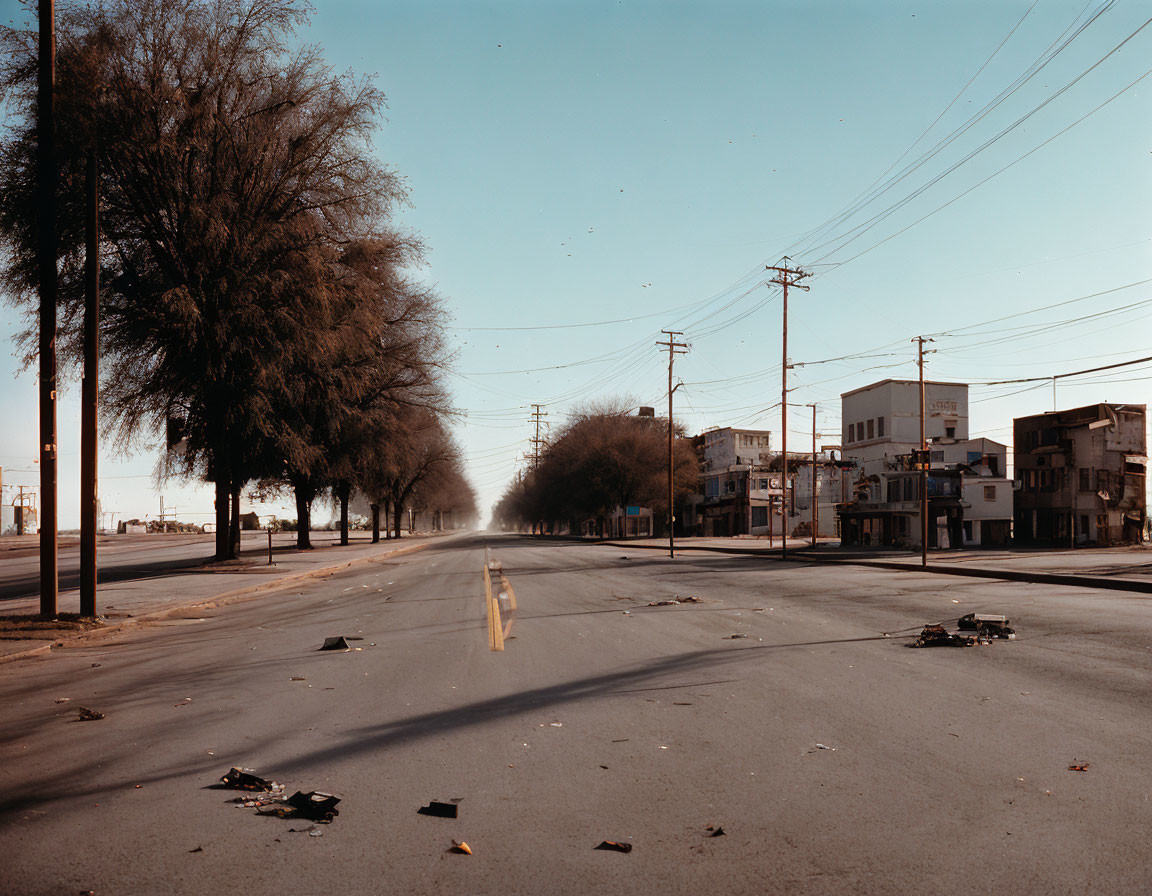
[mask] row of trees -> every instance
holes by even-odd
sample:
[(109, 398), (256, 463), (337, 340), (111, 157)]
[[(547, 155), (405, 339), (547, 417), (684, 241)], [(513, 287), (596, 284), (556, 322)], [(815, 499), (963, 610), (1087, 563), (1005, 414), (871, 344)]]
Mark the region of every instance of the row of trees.
[[(307, 547), (312, 501), (328, 493), (339, 503), (344, 522), (350, 497), (358, 490), (399, 529), (401, 510), (423, 481), (454, 484), (436, 499), (460, 515), (475, 511), (474, 496), (462, 478), (460, 452), (444, 425), (449, 406), (441, 375), (449, 356), (443, 340), (445, 313), (441, 300), (408, 274), (423, 259), (421, 241), (393, 226), (392, 212), (407, 199), (402, 179), (376, 159), (370, 140), (385, 102), (372, 81), (329, 71), (317, 47), (295, 44), (307, 10), (301, 0), (109, 0), (61, 6), (57, 21), (56, 135), (59, 171), (60, 347), (64, 359), (81, 357), (84, 268), (83, 190), (90, 160), (96, 158), (100, 199), (102, 406), (121, 445), (147, 438), (175, 421), (183, 450), (170, 459), (175, 473), (215, 484), (218, 558), (235, 557), (239, 543), (239, 494), (253, 482), (265, 493), (291, 488), (297, 503), (300, 547)], [(0, 230), (5, 294), (31, 311), (38, 288), (36, 260), (36, 33), (8, 28), (0, 32), (3, 99), (16, 114), (0, 145)], [(34, 321), (24, 344), (34, 347)]]
[[(626, 401), (608, 401), (579, 409), (545, 449), (538, 466), (509, 485), (493, 512), (494, 524), (505, 529), (567, 528), (571, 532), (581, 532), (589, 522), (597, 533), (603, 533), (607, 517), (633, 504), (651, 508), (656, 526), (663, 526), (668, 516), (668, 423), (666, 419), (634, 416)], [(694, 448), (681, 427), (674, 427), (673, 460), (673, 497), (676, 507), (698, 489), (699, 467)]]

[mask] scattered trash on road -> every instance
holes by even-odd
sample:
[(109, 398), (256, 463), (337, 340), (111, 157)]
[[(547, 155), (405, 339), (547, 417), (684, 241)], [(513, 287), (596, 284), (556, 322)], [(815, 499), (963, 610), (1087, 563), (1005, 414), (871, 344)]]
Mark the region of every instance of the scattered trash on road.
[(623, 610), (623, 615), (628, 616), (632, 615), (631, 614), (631, 612), (627, 610), (625, 610), (624, 612)]
[(710, 832), (709, 837), (717, 837), (726, 835), (726, 833), (722, 827), (718, 826), (714, 827), (710, 825), (705, 829)]
[(559, 722), (552, 722), (548, 724), (550, 727), (554, 727), (558, 728), (563, 727), (563, 723)]
[(81, 721), (87, 721), (100, 720), (105, 718), (105, 714), (101, 712), (82, 706), (78, 707), (78, 719)]
[(448, 818), (458, 818), (458, 805), (436, 801), (430, 801), (429, 806), (424, 806), (418, 809), (418, 814), (427, 815), (435, 817)]
[(951, 647), (962, 647), (971, 646), (973, 639), (949, 633), (942, 625), (937, 624), (933, 625), (926, 625), (916, 640), (909, 646), (921, 648), (942, 646)]
[[(815, 746), (815, 750), (835, 751), (837, 748), (826, 745), (822, 743), (817, 743)], [(814, 750), (809, 752), (815, 752)]]
[(680, 601), (675, 599), (665, 599), (663, 600), (648, 602), (647, 606), (651, 607), (672, 606), (680, 605)]
[(726, 639), (745, 639), (750, 636), (746, 633), (734, 633), (729, 635)]
[(258, 814), (289, 818), (298, 817), (324, 824), (329, 824), (340, 811), (334, 807), (342, 800), (334, 795), (315, 791), (306, 793), (298, 791), (285, 800), (276, 799), (257, 808)]
[(1084, 763), (1082, 764), (1074, 764), (1069, 766), (1067, 770), (1081, 772), (1088, 770), (1089, 763)]
[(458, 841), (452, 840), (452, 846), (448, 851), (448, 852), (460, 854), (472, 855), (472, 851), (468, 844), (464, 841)]
[(220, 783), (224, 784), (227, 788), (251, 791), (272, 792), (283, 789), (284, 786), (260, 777), (238, 767), (232, 767), (229, 772), (220, 779)]
[(349, 650), (350, 646), (344, 636), (326, 637), (323, 643), (319, 650)]
[(70, 702), (70, 698), (64, 697), (58, 697), (60, 698), (55, 698), (54, 702), (57, 704), (61, 704), (65, 703)]
[(633, 847), (631, 843), (604, 840), (593, 849), (600, 850), (605, 850), (616, 851), (624, 853), (630, 853)]
[(188, 851), (191, 853), (203, 853), (205, 849), (201, 846), (195, 848)]
[(292, 676), (289, 681), (305, 681), (307, 677), (303, 676)]
[(1010, 622), (1007, 616), (1000, 614), (986, 614), (970, 613), (958, 619), (958, 627), (962, 630), (975, 630), (977, 639), (989, 644), (992, 639), (1014, 640), (1016, 636), (1015, 630), (1008, 626)]

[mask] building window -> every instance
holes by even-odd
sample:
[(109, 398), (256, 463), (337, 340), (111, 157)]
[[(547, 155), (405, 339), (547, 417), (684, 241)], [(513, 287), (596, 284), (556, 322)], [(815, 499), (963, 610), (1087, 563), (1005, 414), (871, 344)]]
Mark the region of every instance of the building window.
[(890, 479), (887, 484), (887, 501), (891, 503), (896, 502), (900, 500), (900, 479)]
[(885, 418), (881, 416), (880, 418), (876, 418), (877, 436), (880, 437), (884, 437), (885, 433)]
[(874, 420), (870, 418), (867, 421), (867, 438), (870, 439), (874, 438)]
[(983, 487), (985, 501), (996, 501), (996, 487), (993, 485), (987, 485)]
[(769, 487), (769, 480), (766, 478), (762, 478), (758, 480), (758, 488), (761, 490), (767, 490)]
[(947, 438), (954, 439), (956, 435), (957, 420), (945, 420), (945, 435)]
[(736, 491), (736, 484), (734, 480), (729, 479), (725, 481), (725, 493), (730, 494), (734, 494)]
[(1090, 468), (1079, 468), (1079, 490), (1083, 492), (1091, 491), (1091, 472)]
[(854, 424), (850, 423), (849, 422), (847, 430), (847, 441), (850, 443), (855, 441), (854, 432)]

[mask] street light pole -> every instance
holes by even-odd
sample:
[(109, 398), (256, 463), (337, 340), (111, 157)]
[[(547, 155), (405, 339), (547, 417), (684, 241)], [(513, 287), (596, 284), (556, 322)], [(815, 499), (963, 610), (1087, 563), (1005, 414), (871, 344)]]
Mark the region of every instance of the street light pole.
[(668, 349), (668, 512), (667, 516), (670, 558), (674, 558), (674, 455), (673, 396), (675, 389), (672, 382), (674, 357), (687, 352), (688, 344), (675, 341), (675, 337), (684, 335), (681, 331), (661, 330), (668, 338), (666, 342), (657, 342), (656, 346)]

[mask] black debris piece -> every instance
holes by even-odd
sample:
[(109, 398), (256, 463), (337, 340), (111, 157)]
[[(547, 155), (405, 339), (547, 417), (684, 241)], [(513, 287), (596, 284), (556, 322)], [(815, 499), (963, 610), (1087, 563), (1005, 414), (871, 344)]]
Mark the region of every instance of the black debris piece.
[(87, 721), (100, 720), (105, 718), (104, 713), (82, 706), (78, 707), (78, 719), (81, 721)]
[(961, 647), (970, 646), (974, 639), (950, 633), (941, 625), (926, 625), (911, 647), (935, 647), (939, 646), (954, 647)]
[(690, 603), (688, 604), (702, 603), (703, 599), (699, 597), (695, 596), (686, 596), (679, 599), (681, 603)]
[(726, 637), (729, 639), (746, 639), (750, 636), (746, 633), (734, 633)]
[(228, 788), (252, 791), (273, 792), (278, 786), (273, 782), (247, 772), (237, 767), (232, 767), (228, 773), (221, 778), (220, 782)]
[(436, 801), (430, 801), (429, 805), (421, 807), (418, 811), (418, 814), (444, 818), (458, 818), (458, 805), (451, 803), (447, 803)]
[(593, 849), (616, 851), (624, 853), (630, 853), (633, 847), (631, 843), (604, 840)]
[(347, 643), (347, 639), (343, 636), (326, 637), (323, 643), (319, 650), (345, 650), (350, 649), (350, 645)]
[(679, 605), (681, 601), (672, 599), (667, 599), (650, 602), (646, 605), (650, 607), (672, 606)]
[(713, 829), (710, 825), (708, 830), (712, 831), (709, 836), (714, 837), (725, 836), (726, 834), (723, 828), (718, 826)]
[(287, 799), (286, 803), (293, 808), (298, 816), (323, 823), (328, 823), (340, 812), (334, 807), (342, 800), (334, 795), (315, 791), (306, 793), (298, 791)]
[(1014, 640), (1016, 636), (1015, 630), (1004, 623), (992, 621), (981, 621), (977, 623), (976, 634), (978, 640), (983, 640), (990, 643), (992, 639)]
[(188, 851), (191, 853), (203, 853), (204, 851), (203, 846), (199, 846), (195, 848)]
[(983, 614), (971, 613), (961, 617), (958, 621), (958, 628), (962, 630), (975, 630), (979, 628), (980, 623), (997, 623), (1005, 626), (1009, 624), (1010, 620), (1005, 615), (997, 614)]

